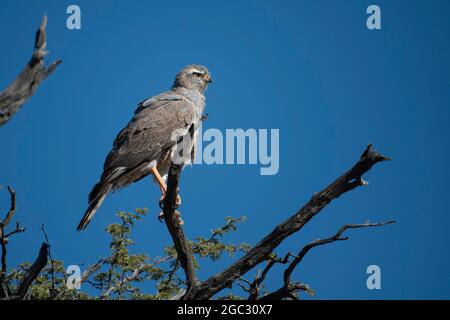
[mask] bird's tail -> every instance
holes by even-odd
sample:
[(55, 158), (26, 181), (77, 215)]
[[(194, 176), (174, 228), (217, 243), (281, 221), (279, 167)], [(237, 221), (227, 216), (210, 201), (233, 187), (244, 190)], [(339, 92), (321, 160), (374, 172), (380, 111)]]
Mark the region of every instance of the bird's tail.
[(77, 228), (77, 231), (80, 231), (86, 228), (100, 206), (111, 189), (111, 184), (104, 185), (100, 182), (95, 185), (92, 191), (89, 196), (89, 206), (84, 215)]

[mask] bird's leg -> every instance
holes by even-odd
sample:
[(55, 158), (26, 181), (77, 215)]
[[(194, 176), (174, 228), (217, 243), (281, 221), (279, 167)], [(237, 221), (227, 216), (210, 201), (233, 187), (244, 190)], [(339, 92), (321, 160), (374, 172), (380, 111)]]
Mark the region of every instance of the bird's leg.
[[(162, 195), (160, 200), (162, 201), (164, 198), (167, 191), (167, 186), (164, 180), (159, 173), (156, 167), (152, 167), (154, 168), (151, 168), (151, 172), (154, 176), (158, 183), (160, 187), (161, 193)], [(181, 203), (181, 198), (178, 194), (176, 200), (176, 204), (178, 207)]]
[(159, 173), (156, 167), (156, 166), (151, 168), (151, 172), (155, 178), (159, 185), (161, 192), (163, 196), (164, 197), (167, 190), (167, 186), (164, 180)]
[(160, 188), (161, 193), (160, 204), (161, 209), (162, 207), (162, 203), (165, 197), (167, 190), (167, 186), (164, 180), (159, 173), (156, 167), (152, 167), (154, 168), (151, 168), (151, 172), (156, 180)]
[[(159, 173), (156, 167), (152, 167), (154, 168), (151, 168), (151, 172), (157, 181), (161, 191), (162, 197), (161, 195), (160, 202), (160, 206), (162, 209), (162, 203), (165, 197), (167, 190), (167, 186), (164, 180)], [(183, 225), (184, 223), (180, 216), (180, 212), (176, 211), (177, 217), (179, 221), (180, 225)], [(181, 203), (181, 198), (178, 194), (176, 200), (176, 206), (178, 207)], [(161, 212), (158, 217), (158, 218), (161, 222), (163, 218), (163, 213)]]

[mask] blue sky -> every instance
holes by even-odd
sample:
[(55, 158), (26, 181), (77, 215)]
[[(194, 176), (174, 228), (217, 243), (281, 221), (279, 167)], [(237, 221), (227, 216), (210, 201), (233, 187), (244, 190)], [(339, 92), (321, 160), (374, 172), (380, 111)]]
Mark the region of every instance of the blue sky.
[[(308, 1), (174, 1), (166, 3), (151, 1), (2, 1), (0, 5), (0, 40), (5, 44), (0, 52), (0, 88), (5, 88), (17, 75), (31, 54), (35, 31), (43, 15), (48, 13), (48, 61), (62, 59), (63, 63), (11, 121), (0, 129), (0, 184), (13, 186), (18, 194), (18, 219), (28, 230), (10, 241), (10, 266), (34, 258), (43, 239), (39, 226), (44, 223), (52, 244), (52, 254), (67, 264), (92, 263), (108, 253), (108, 238), (104, 230), (106, 225), (117, 220), (113, 212), (148, 206), (151, 214), (135, 229), (136, 251), (155, 256), (171, 241), (166, 228), (157, 222), (159, 191), (150, 179), (145, 179), (109, 197), (85, 232), (74, 231), (87, 205), (87, 195), (101, 173), (103, 161), (118, 131), (127, 123), (139, 101), (168, 89), (177, 71), (186, 64), (196, 63), (208, 66), (215, 82), (206, 93), (209, 117), (203, 128), (280, 128), (280, 170), (276, 176), (260, 176), (258, 165), (201, 165), (186, 169), (182, 177), (183, 214), (187, 236), (208, 235), (209, 230), (222, 224), (224, 217), (245, 215), (249, 218), (229, 240), (255, 244), (277, 224), (292, 214), (316, 192), (326, 186), (352, 165), (369, 142), (394, 160), (375, 167), (366, 177), (371, 185), (354, 191), (335, 201), (300, 232), (281, 245), (277, 252), (295, 251), (311, 240), (332, 235), (342, 224), (395, 219), (399, 223), (381, 228), (349, 231), (350, 240), (318, 248), (309, 254), (294, 275), (294, 279), (310, 284), (317, 292), (316, 299), (355, 299), (450, 298), (450, 259), (448, 247), (449, 209), (448, 201), (449, 115), (450, 100), (449, 21), (450, 3), (446, 1)], [(367, 6), (375, 3), (382, 8), (382, 30), (370, 31), (365, 26)], [(366, 288), (366, 267), (372, 264), (380, 265), (382, 273), (382, 289), (371, 291)], [(82, 8), (82, 30), (66, 29), (66, 7), (74, 3)], [(200, 273), (202, 279), (223, 268), (234, 259), (226, 259), (218, 263), (204, 263)], [(281, 269), (275, 269), (268, 282), (269, 290), (281, 285)], [(9, 205), (8, 193), (4, 187), (0, 192), (0, 211), (5, 212)]]

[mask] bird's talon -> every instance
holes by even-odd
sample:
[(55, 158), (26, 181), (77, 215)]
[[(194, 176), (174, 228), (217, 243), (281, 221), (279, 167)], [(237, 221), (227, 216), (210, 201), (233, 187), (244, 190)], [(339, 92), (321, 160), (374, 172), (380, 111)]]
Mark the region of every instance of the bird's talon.
[(182, 201), (180, 195), (177, 195), (175, 202), (176, 206), (176, 207), (180, 206)]
[[(178, 194), (175, 201), (175, 208), (178, 208), (181, 204), (182, 201), (180, 196)], [(164, 205), (165, 194), (163, 194), (160, 199), (159, 202), (159, 206), (162, 210)]]
[[(181, 217), (181, 213), (179, 211), (175, 211), (175, 216), (179, 225), (181, 226), (184, 225), (184, 222), (182, 218)], [(162, 212), (160, 212), (157, 218), (158, 218), (159, 222), (163, 223), (165, 219), (164, 217), (164, 213)]]
[(177, 221), (180, 226), (184, 225), (184, 222), (182, 218), (181, 217), (181, 213), (179, 211), (175, 211), (175, 216), (177, 219)]

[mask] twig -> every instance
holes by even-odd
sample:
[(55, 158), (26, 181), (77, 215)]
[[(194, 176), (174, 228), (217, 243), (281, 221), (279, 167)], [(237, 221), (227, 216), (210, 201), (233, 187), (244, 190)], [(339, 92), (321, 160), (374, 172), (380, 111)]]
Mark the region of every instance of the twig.
[[(169, 255), (168, 255), (157, 260), (153, 263), (149, 265), (147, 264), (142, 264), (137, 268), (135, 269), (131, 275), (125, 277), (124, 273), (121, 281), (120, 281), (118, 286), (110, 285), (106, 291), (102, 294), (101, 299), (104, 299), (111, 295), (114, 292), (120, 288), (127, 283), (134, 281), (139, 278), (139, 276), (150, 268), (165, 262), (173, 257)], [(94, 267), (99, 264), (101, 260), (91, 267)], [(88, 277), (88, 276), (84, 279), (85, 281)], [(82, 277), (83, 278), (84, 276), (84, 272)]]
[(19, 223), (16, 224), (16, 230), (7, 234), (5, 234), (6, 227), (8, 226), (13, 217), (15, 213), (17, 208), (16, 203), (16, 192), (8, 185), (8, 190), (10, 194), (10, 208), (3, 221), (0, 220), (0, 233), (1, 257), (1, 262), (0, 285), (0, 297), (8, 297), (10, 294), (10, 289), (5, 281), (7, 272), (7, 263), (6, 259), (7, 255), (7, 245), (8, 237), (18, 232), (22, 232), (26, 229), (20, 227)]
[(294, 270), (308, 252), (313, 248), (322, 245), (327, 244), (338, 241), (348, 240), (348, 237), (342, 237), (342, 234), (348, 229), (362, 228), (371, 227), (377, 227), (395, 223), (395, 221), (391, 221), (378, 223), (369, 223), (369, 222), (362, 224), (347, 224), (341, 227), (337, 233), (333, 236), (326, 239), (320, 239), (313, 241), (305, 246), (298, 254), (285, 271), (284, 274), (284, 283), (287, 284), (291, 282), (291, 275)]
[(51, 271), (50, 269), (52, 287), (51, 290), (51, 295), (52, 297), (55, 292), (55, 278), (54, 274), (55, 272), (54, 265), (54, 261), (51, 254), (51, 248), (49, 240), (43, 224), (41, 225), (41, 229), (44, 235), (48, 250), (48, 257), (50, 258), (51, 266)]
[(16, 225), (16, 229), (10, 232), (5, 235), (5, 238), (8, 238), (13, 235), (19, 233), (25, 232), (27, 228), (21, 227), (19, 222), (17, 222)]
[(61, 60), (54, 61), (47, 69), (44, 64), (44, 57), (48, 52), (46, 49), (46, 34), (47, 16), (44, 16), (35, 38), (35, 50), (31, 58), (21, 73), (9, 86), (6, 90), (0, 93), (0, 126), (9, 121), (11, 117), (15, 114), (34, 93), (40, 83), (52, 73), (61, 62)]
[(94, 273), (98, 270), (107, 262), (113, 258), (111, 257), (106, 257), (108, 258), (103, 258), (98, 261), (94, 264), (90, 266), (83, 272), (81, 276), (80, 283), (86, 282), (88, 278)]
[(299, 299), (293, 294), (296, 292), (300, 290), (307, 292), (311, 291), (310, 287), (306, 284), (302, 283), (298, 282), (300, 283), (291, 283), (287, 286), (283, 286), (279, 289), (261, 298), (260, 300), (281, 300), (286, 298), (294, 300), (295, 300)]
[(6, 228), (9, 224), (11, 220), (17, 209), (16, 202), (16, 191), (9, 186), (7, 188), (10, 194), (10, 203), (11, 203), (9, 212), (7, 214), (3, 222), (1, 223), (3, 228)]
[(275, 264), (278, 263), (284, 264), (288, 263), (290, 255), (292, 254), (288, 253), (287, 253), (284, 258), (278, 258), (280, 257), (273, 258), (269, 261), (264, 269), (261, 273), (259, 271), (255, 279), (250, 286), (250, 291), (249, 289), (250, 294), (248, 298), (248, 300), (255, 300), (258, 298), (259, 294), (259, 288), (260, 286), (264, 281), (268, 273)]
[(339, 241), (348, 240), (348, 237), (342, 237), (342, 234), (348, 229), (384, 226), (390, 224), (395, 223), (395, 221), (387, 221), (389, 222), (373, 223), (368, 222), (361, 224), (347, 224), (341, 227), (336, 234), (328, 238), (315, 240), (303, 247), (285, 271), (283, 276), (284, 280), (284, 285), (276, 291), (261, 298), (263, 300), (279, 300), (285, 298), (291, 298), (296, 297), (292, 294), (299, 290), (310, 292), (312, 291), (307, 284), (299, 283), (292, 283), (291, 278), (292, 273), (308, 252), (315, 247)]

